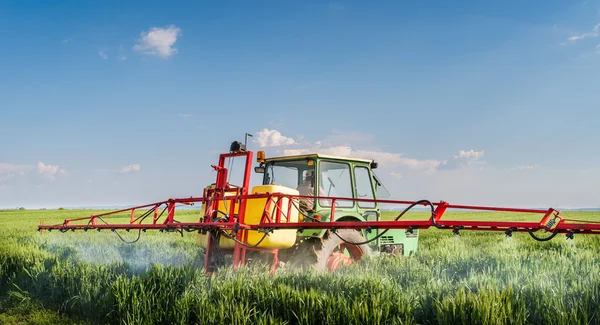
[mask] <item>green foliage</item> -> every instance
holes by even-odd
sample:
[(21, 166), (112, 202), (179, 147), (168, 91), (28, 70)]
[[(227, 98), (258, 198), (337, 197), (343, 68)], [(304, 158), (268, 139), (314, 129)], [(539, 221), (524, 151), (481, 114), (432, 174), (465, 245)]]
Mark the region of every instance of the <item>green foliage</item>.
[(41, 303), (32, 301), (27, 297), (23, 295), (18, 295), (13, 292), (10, 293), (10, 298), (5, 300), (0, 303), (0, 324), (25, 325), (25, 324), (46, 325), (74, 325), (79, 324), (83, 325), (88, 323), (82, 321), (75, 321), (57, 313), (58, 312), (46, 310)]
[(61, 211), (66, 209), (63, 208), (65, 207), (59, 207), (58, 210), (62, 210)]
[[(284, 268), (272, 275), (260, 268), (222, 269), (209, 278), (202, 274), (202, 254), (196, 245), (193, 232), (182, 237), (175, 233), (146, 232), (134, 246), (123, 243), (112, 232), (36, 233), (36, 226), (40, 219), (62, 222), (59, 218), (89, 215), (93, 211), (25, 211), (16, 216), (3, 213), (0, 220), (6, 228), (0, 235), (0, 295), (7, 304), (0, 304), (0, 322), (23, 324), (70, 323), (63, 315), (95, 324), (427, 324), (600, 324), (600, 266), (597, 252), (600, 247), (600, 237), (576, 235), (574, 243), (559, 236), (548, 242), (536, 242), (525, 233), (515, 233), (512, 238), (505, 238), (503, 233), (462, 232), (460, 237), (453, 236), (452, 232), (434, 229), (421, 231), (419, 250), (415, 256), (408, 258), (375, 257), (334, 274), (321, 274)], [(197, 219), (195, 211), (183, 211), (175, 217), (182, 222)], [(463, 214), (455, 216), (479, 219), (492, 218), (491, 214)], [(590, 213), (572, 213), (569, 217), (595, 220)], [(137, 232), (124, 233), (126, 239), (136, 238)]]

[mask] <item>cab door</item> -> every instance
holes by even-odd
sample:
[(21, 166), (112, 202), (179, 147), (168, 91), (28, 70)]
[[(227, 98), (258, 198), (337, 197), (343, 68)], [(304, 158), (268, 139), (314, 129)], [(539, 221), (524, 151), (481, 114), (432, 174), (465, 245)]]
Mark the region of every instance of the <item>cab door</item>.
[[(338, 199), (335, 203), (335, 218), (338, 219), (345, 216), (357, 216), (357, 206), (354, 200), (354, 189), (352, 173), (352, 165), (347, 162), (323, 159), (318, 160), (317, 177), (317, 182), (318, 186), (316, 190), (318, 196), (343, 198), (347, 198), (347, 200)], [(331, 210), (333, 201), (331, 199), (323, 198), (319, 198), (317, 202), (320, 210)]]
[[(375, 188), (372, 181), (373, 179), (370, 169), (366, 166), (360, 165), (356, 165), (353, 167), (354, 171), (354, 185), (355, 197), (358, 199), (364, 199), (375, 200)], [(357, 201), (357, 207), (360, 214), (365, 216), (365, 219), (375, 220), (375, 216), (372, 214), (379, 214), (379, 208), (377, 202), (371, 202)]]

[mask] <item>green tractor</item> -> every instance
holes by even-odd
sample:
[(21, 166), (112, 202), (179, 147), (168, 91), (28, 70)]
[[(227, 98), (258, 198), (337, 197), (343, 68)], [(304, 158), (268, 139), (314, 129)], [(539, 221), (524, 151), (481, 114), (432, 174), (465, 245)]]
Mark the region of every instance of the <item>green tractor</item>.
[[(303, 216), (303, 222), (330, 221), (361, 222), (381, 220), (381, 208), (378, 202), (356, 201), (352, 199), (382, 199), (390, 195), (373, 171), (378, 165), (372, 160), (339, 157), (317, 154), (312, 154), (266, 158), (264, 152), (259, 152), (257, 158), (259, 166), (255, 168), (255, 172), (263, 174), (262, 185), (278, 185), (298, 190), (300, 195), (320, 197), (316, 200), (308, 198), (300, 200), (300, 209)], [(291, 248), (279, 251), (280, 262), (297, 266), (310, 266), (320, 270), (332, 271), (343, 265), (349, 265), (365, 256), (373, 254), (389, 254), (397, 256), (409, 256), (416, 252), (418, 241), (418, 229), (408, 233), (402, 229), (390, 229), (377, 239), (365, 244), (355, 245), (349, 243), (361, 243), (380, 235), (381, 229), (365, 230), (341, 229), (334, 233), (325, 229), (307, 229), (298, 231), (295, 245)], [(351, 198), (349, 200), (335, 200), (335, 220), (330, 220), (332, 200), (323, 197)]]

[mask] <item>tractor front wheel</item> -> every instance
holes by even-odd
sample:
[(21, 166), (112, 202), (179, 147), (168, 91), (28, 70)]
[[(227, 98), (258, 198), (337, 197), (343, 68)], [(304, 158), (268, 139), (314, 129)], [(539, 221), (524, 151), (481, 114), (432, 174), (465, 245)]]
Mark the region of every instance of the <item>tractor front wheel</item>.
[(371, 254), (371, 249), (367, 244), (355, 245), (344, 242), (340, 237), (349, 242), (364, 242), (365, 239), (358, 230), (347, 229), (343, 229), (336, 232), (339, 236), (339, 237), (332, 233), (329, 233), (327, 238), (323, 239), (321, 248), (319, 250), (315, 251), (317, 260), (314, 268), (319, 271), (323, 271), (332, 272), (344, 266), (348, 266)]

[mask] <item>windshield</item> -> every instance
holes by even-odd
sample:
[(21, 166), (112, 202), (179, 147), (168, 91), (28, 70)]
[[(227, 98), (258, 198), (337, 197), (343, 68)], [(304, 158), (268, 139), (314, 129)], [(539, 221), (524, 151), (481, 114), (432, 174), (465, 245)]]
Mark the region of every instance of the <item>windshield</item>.
[(264, 185), (279, 185), (291, 188), (296, 189), (304, 182), (307, 172), (313, 173), (314, 169), (314, 165), (309, 165), (307, 161), (303, 159), (304, 160), (288, 161), (277, 161), (269, 162), (266, 166), (263, 182)]
[(390, 198), (391, 196), (389, 192), (377, 176), (373, 170), (373, 177), (376, 185), (377, 197), (380, 198)]

